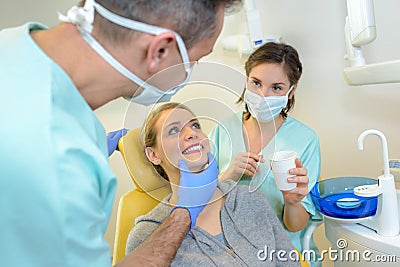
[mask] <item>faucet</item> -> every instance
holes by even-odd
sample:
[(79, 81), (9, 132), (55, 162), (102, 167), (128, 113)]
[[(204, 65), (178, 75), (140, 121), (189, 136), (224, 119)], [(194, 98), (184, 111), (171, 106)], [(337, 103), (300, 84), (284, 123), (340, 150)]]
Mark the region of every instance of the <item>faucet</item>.
[(378, 177), (378, 184), (372, 185), (364, 185), (354, 188), (354, 194), (359, 196), (370, 197), (378, 196), (378, 207), (375, 215), (368, 220), (360, 223), (375, 230), (379, 235), (392, 237), (399, 235), (399, 217), (397, 197), (394, 180), (394, 176), (390, 173), (389, 168), (388, 151), (386, 138), (379, 130), (366, 130), (358, 137), (358, 146), (359, 150), (363, 150), (363, 141), (367, 135), (375, 135), (380, 138), (382, 145), (384, 168), (384, 174)]

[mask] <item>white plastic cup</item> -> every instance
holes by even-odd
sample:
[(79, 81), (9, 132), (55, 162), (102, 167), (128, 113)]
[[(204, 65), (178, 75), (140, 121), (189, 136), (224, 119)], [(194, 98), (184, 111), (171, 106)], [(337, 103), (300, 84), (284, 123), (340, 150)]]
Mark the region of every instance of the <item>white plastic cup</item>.
[(279, 190), (285, 191), (289, 191), (294, 189), (298, 186), (297, 185), (296, 183), (290, 183), (286, 180), (290, 177), (294, 177), (294, 175), (290, 175), (288, 172), (282, 173), (277, 172), (273, 172), (275, 180), (276, 183)]
[(270, 161), (271, 167), (273, 171), (282, 172), (284, 172), (292, 168), (295, 168), (295, 160), (298, 154), (294, 151), (279, 151), (273, 153), (268, 156), (268, 158)]
[(295, 162), (297, 155), (296, 151), (280, 151), (271, 154), (268, 156), (277, 186), (279, 190), (286, 191), (292, 190), (297, 187), (297, 183), (288, 183), (287, 179), (296, 175), (289, 174), (289, 170), (296, 167)]

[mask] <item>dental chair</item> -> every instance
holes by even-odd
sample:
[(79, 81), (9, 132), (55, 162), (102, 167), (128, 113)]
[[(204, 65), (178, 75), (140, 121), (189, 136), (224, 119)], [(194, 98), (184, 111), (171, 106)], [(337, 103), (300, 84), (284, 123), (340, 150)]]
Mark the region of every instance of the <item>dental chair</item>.
[(171, 192), (169, 183), (159, 176), (145, 156), (143, 147), (140, 141), (140, 128), (128, 131), (125, 136), (120, 139), (118, 146), (129, 172), (131, 178), (136, 188), (124, 194), (121, 198), (119, 202), (117, 214), (116, 229), (113, 254), (113, 266), (121, 260), (125, 256), (126, 242), (130, 231), (134, 225), (135, 218), (139, 216), (147, 213), (152, 209), (165, 197)]
[[(139, 216), (147, 213), (152, 209), (164, 198), (171, 192), (170, 184), (159, 176), (145, 156), (143, 147), (140, 141), (140, 128), (128, 131), (125, 136), (120, 139), (118, 146), (127, 167), (132, 180), (136, 188), (124, 194), (121, 198), (119, 202), (117, 214), (116, 229), (112, 262), (113, 266), (123, 259), (125, 254), (127, 238), (134, 225), (135, 218)], [(300, 265), (304, 267), (309, 266), (307, 262), (302, 260)]]

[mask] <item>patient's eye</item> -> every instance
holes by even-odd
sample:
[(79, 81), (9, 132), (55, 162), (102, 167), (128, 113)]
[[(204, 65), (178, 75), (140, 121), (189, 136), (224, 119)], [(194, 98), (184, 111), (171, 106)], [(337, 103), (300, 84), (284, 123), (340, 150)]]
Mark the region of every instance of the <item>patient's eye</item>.
[(170, 129), (169, 128), (168, 134), (172, 135), (175, 134), (179, 133), (180, 131), (179, 127), (175, 126), (173, 127)]
[(200, 123), (199, 122), (195, 122), (192, 124), (192, 128), (195, 129), (201, 129)]

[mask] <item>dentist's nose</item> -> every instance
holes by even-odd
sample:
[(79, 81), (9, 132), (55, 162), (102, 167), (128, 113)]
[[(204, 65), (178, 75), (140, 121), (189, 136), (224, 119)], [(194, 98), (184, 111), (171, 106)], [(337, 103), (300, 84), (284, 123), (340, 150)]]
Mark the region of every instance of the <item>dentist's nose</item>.
[(263, 86), (259, 88), (258, 87), (258, 91), (257, 93), (261, 96), (265, 97), (268, 96), (268, 88), (267, 88)]

